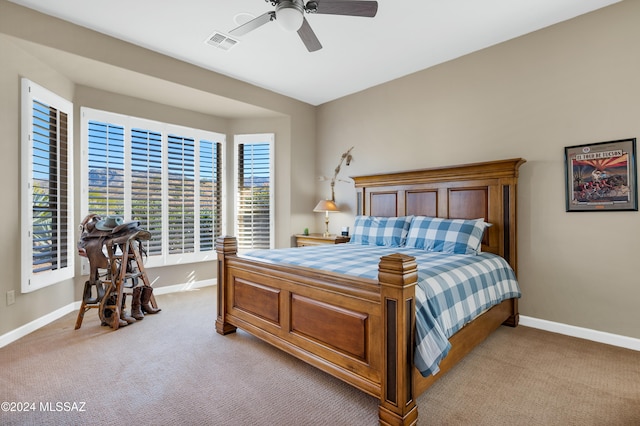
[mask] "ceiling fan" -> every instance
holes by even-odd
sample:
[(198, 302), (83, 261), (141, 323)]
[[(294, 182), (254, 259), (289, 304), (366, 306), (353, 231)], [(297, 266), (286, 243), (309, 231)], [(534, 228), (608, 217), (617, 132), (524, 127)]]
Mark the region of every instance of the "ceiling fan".
[(229, 35), (242, 36), (271, 21), (277, 21), (283, 29), (290, 31), (296, 31), (310, 53), (323, 48), (304, 15), (304, 12), (310, 13), (368, 17), (373, 17), (377, 14), (378, 5), (377, 1), (328, 0), (307, 1), (305, 5), (304, 0), (264, 0), (275, 6), (275, 11), (270, 11), (263, 14), (230, 31)]

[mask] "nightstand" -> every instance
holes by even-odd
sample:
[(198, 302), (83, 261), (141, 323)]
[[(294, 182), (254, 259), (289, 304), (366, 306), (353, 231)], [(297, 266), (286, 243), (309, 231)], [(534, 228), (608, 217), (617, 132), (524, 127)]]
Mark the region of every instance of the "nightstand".
[(313, 233), (308, 235), (300, 234), (295, 235), (297, 247), (310, 246), (325, 245), (346, 243), (350, 241), (350, 236), (345, 236), (332, 234), (328, 236), (319, 233), (315, 234)]

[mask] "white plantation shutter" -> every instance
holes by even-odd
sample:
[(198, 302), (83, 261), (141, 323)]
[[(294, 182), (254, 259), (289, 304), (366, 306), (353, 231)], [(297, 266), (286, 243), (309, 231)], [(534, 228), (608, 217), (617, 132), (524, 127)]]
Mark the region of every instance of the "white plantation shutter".
[(142, 227), (151, 233), (151, 239), (143, 244), (149, 256), (157, 256), (162, 254), (162, 214), (163, 210), (162, 193), (162, 176), (163, 168), (162, 145), (162, 134), (144, 129), (132, 128), (131, 133), (131, 216), (140, 222)]
[(236, 198), (235, 221), (235, 232), (239, 250), (266, 248), (273, 248), (274, 237), (273, 232), (274, 205), (273, 200), (273, 134), (257, 134), (253, 135), (235, 135), (236, 151), (235, 194)]
[(122, 216), (124, 212), (125, 191), (124, 184), (125, 172), (124, 155), (124, 127), (97, 121), (89, 121), (88, 136), (89, 149), (88, 162), (90, 173), (88, 178), (89, 182), (88, 203), (90, 212), (105, 216), (109, 214)]
[(195, 246), (195, 143), (192, 139), (169, 134), (168, 141), (168, 234), (169, 254), (193, 253)]
[(73, 142), (72, 103), (54, 94), (26, 79), (22, 79), (22, 148), (21, 152), (23, 189), (22, 194), (22, 230), (21, 255), (23, 263), (21, 285), (22, 292), (29, 292), (73, 277), (75, 247), (73, 228), (73, 177), (72, 162)]
[[(118, 214), (125, 218), (140, 221), (142, 227), (151, 233), (151, 240), (144, 243), (148, 258), (147, 266), (158, 266), (212, 259), (215, 238), (222, 234), (224, 198), (222, 149), (225, 135), (100, 111), (82, 108), (83, 124), (83, 143), (86, 148), (86, 161), (87, 165), (83, 171), (83, 195), (85, 185), (87, 195), (82, 207), (83, 213)], [(109, 176), (97, 184), (96, 176)]]
[(200, 142), (199, 166), (200, 199), (200, 251), (213, 251), (216, 237), (222, 234), (222, 219), (221, 215), (222, 209), (222, 165), (221, 144), (212, 141), (202, 140)]

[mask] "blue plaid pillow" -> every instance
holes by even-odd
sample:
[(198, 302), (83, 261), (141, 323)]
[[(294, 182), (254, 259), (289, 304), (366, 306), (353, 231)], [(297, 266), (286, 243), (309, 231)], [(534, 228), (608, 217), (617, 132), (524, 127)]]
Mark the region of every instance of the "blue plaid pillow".
[(481, 219), (475, 220), (453, 219), (447, 219), (419, 216), (415, 216), (412, 221), (408, 233), (406, 243), (406, 247), (424, 249), (428, 251), (441, 252), (453, 254), (471, 254), (475, 255), (481, 252), (481, 245), (484, 232), (487, 224)]
[(392, 217), (356, 216), (351, 238), (350, 242), (358, 244), (397, 247), (404, 245), (409, 227), (411, 222), (412, 216)]

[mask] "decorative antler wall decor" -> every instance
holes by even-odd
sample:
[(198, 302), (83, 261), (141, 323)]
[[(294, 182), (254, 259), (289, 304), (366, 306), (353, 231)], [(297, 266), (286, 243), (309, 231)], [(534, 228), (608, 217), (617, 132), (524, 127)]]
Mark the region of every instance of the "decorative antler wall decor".
[(354, 147), (352, 147), (342, 154), (340, 161), (338, 165), (335, 169), (333, 177), (331, 181), (331, 200), (335, 202), (335, 184), (338, 175), (341, 169), (342, 163), (346, 161), (346, 166), (349, 166), (353, 158), (351, 152)]

